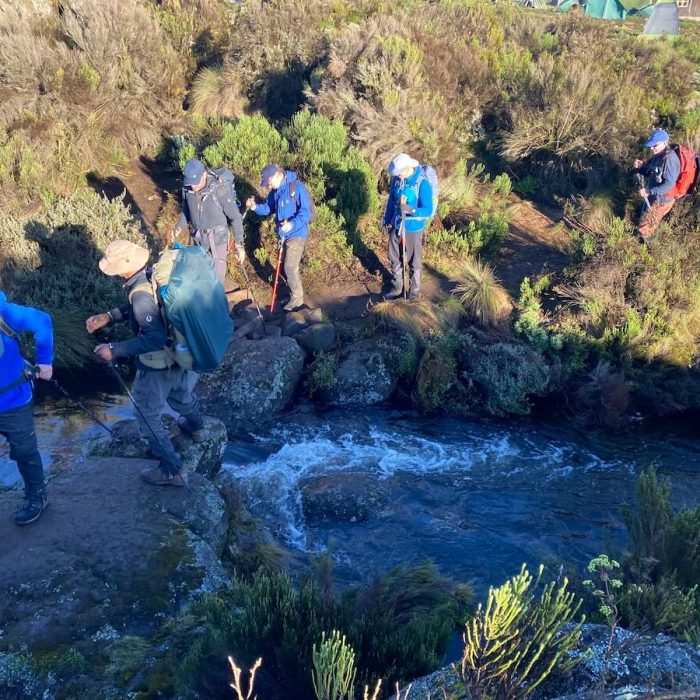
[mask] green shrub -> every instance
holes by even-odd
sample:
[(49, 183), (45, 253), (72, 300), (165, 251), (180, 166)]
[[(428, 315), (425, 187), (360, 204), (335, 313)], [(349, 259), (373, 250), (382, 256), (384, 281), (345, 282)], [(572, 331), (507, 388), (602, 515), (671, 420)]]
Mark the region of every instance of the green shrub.
[(319, 648), (314, 644), (312, 652), (313, 666), (312, 677), (314, 690), (317, 700), (354, 700), (353, 688), (356, 672), (354, 651), (336, 629), (326, 638), (325, 631), (321, 637)]
[(14, 700), (32, 700), (41, 696), (42, 688), (32, 668), (31, 659), (23, 655), (12, 653), (0, 653), (0, 686), (5, 696)]
[(310, 580), (296, 589), (287, 575), (257, 574), (249, 584), (236, 579), (232, 593), (204, 599), (191, 608), (188, 624), (197, 629), (196, 637), (186, 646), (183, 660), (174, 660), (178, 690), (182, 693), (197, 693), (211, 697), (226, 697), (228, 685), (228, 669), (225, 663), (226, 656), (231, 655), (247, 667), (259, 656), (264, 659), (256, 684), (260, 697), (296, 698), (313, 697), (312, 674), (314, 646), (326, 630), (338, 630), (355, 652), (360, 683), (382, 676), (389, 682), (421, 675), (437, 665), (460, 608), (457, 602), (468, 600), (464, 591), (453, 594), (451, 585), (438, 577), (430, 564), (408, 570), (401, 568), (375, 580), (367, 590), (350, 589), (340, 598), (333, 597), (330, 589)]
[(502, 173), (494, 178), (492, 185), (493, 192), (498, 195), (506, 197), (511, 193), (512, 187), (512, 182), (507, 173)]
[(260, 115), (242, 117), (234, 122), (224, 124), (222, 136), (219, 141), (205, 148), (203, 156), (208, 165), (215, 168), (226, 167), (232, 169), (236, 176), (256, 185), (259, 181), (262, 168), (269, 163), (276, 163), (284, 168), (288, 162), (288, 144), (273, 125)]
[(313, 397), (317, 392), (333, 388), (336, 382), (336, 376), (339, 362), (337, 354), (331, 353), (326, 353), (320, 352), (312, 361), (307, 370), (307, 376), (304, 385), (310, 397)]
[(465, 648), (460, 668), (460, 675), (468, 687), (480, 697), (497, 697), (506, 700), (514, 700), (531, 696), (540, 684), (553, 673), (565, 674), (584, 658), (570, 653), (578, 647), (584, 616), (578, 624), (573, 623), (582, 601), (567, 589), (568, 581), (549, 583), (536, 595), (543, 569), (542, 565), (535, 580), (523, 564), (520, 573), (498, 588), (490, 587), (486, 608), (480, 606), (464, 633)]

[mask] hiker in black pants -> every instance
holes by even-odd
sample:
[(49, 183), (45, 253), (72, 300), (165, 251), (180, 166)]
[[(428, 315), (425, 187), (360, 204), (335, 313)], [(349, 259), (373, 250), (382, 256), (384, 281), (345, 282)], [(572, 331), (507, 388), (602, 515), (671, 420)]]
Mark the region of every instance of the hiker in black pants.
[[(392, 270), (392, 284), (387, 296), (390, 300), (397, 298), (404, 292), (411, 300), (420, 296), (422, 258), (422, 233), (432, 212), (433, 192), (428, 178), (424, 176), (418, 161), (402, 152), (392, 160), (388, 167), (388, 172), (391, 177), (390, 189), (383, 221), (384, 228), (388, 235), (388, 255)], [(410, 273), (409, 280), (404, 280), (404, 267), (407, 263)], [(403, 254), (405, 250), (406, 261)]]
[(229, 224), (233, 226), (235, 243), (234, 254), (238, 263), (242, 264), (245, 259), (243, 223), (236, 202), (232, 173), (225, 169), (216, 172), (209, 170), (198, 160), (192, 159), (185, 164), (183, 175), (182, 209), (178, 223), (173, 233), (174, 237), (189, 224), (192, 239), (206, 250), (213, 258), (218, 279), (224, 287), (227, 268), (227, 257), (229, 249)]
[(0, 433), (8, 440), (10, 447), (10, 458), (16, 462), (24, 483), (24, 504), (14, 515), (14, 523), (21, 526), (31, 524), (40, 517), (47, 505), (47, 499), (42, 460), (38, 449), (33, 420), (32, 384), (26, 372), (27, 364), (23, 358), (16, 337), (17, 332), (29, 331), (34, 335), (38, 376), (41, 380), (51, 380), (53, 371), (53, 330), (51, 316), (37, 309), (9, 303), (4, 293), (0, 291)]
[(137, 410), (135, 414), (141, 436), (148, 440), (151, 451), (160, 461), (159, 467), (146, 469), (140, 474), (144, 481), (153, 485), (182, 486), (187, 485), (187, 471), (173, 446), (170, 435), (162, 423), (162, 415), (166, 403), (180, 415), (178, 426), (192, 437), (195, 442), (202, 442), (205, 438), (204, 424), (194, 390), (199, 374), (182, 369), (166, 351), (167, 333), (158, 305), (155, 300), (150, 278), (151, 271), (147, 266), (149, 251), (124, 239), (110, 243), (98, 265), (104, 274), (124, 278), (129, 304), (88, 318), (86, 322), (87, 331), (91, 333), (112, 323), (128, 321), (136, 337), (121, 342), (97, 345), (94, 353), (107, 364), (120, 357), (136, 357), (137, 372), (132, 391)]

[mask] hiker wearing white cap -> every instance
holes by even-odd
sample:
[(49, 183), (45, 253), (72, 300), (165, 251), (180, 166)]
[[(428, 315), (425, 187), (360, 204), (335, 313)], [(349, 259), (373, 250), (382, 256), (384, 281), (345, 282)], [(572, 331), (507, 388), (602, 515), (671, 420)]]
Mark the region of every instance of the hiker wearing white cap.
[(634, 167), (643, 184), (639, 191), (639, 195), (648, 203), (639, 220), (637, 231), (642, 242), (649, 242), (662, 220), (673, 208), (677, 195), (673, 192), (681, 170), (680, 158), (669, 145), (670, 136), (664, 129), (655, 129), (644, 145), (651, 150), (652, 156), (645, 163), (640, 159), (634, 160)]
[[(383, 221), (384, 227), (388, 234), (388, 255), (392, 270), (392, 286), (387, 297), (394, 298), (407, 294), (409, 298), (416, 298), (420, 295), (422, 234), (428, 220), (434, 213), (432, 185), (418, 161), (405, 153), (400, 153), (389, 163), (388, 172), (391, 177), (389, 195)], [(408, 288), (404, 279), (404, 266), (407, 262), (409, 267), (410, 281)]]

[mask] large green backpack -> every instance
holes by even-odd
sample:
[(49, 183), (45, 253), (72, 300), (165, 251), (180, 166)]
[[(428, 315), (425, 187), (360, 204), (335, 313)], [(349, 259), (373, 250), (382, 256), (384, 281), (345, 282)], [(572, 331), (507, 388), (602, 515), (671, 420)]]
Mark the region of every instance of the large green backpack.
[(213, 260), (198, 245), (165, 250), (152, 268), (151, 284), (164, 318), (170, 341), (167, 351), (175, 362), (183, 368), (201, 373), (211, 372), (218, 368), (232, 338), (234, 327), (224, 289), (216, 277)]

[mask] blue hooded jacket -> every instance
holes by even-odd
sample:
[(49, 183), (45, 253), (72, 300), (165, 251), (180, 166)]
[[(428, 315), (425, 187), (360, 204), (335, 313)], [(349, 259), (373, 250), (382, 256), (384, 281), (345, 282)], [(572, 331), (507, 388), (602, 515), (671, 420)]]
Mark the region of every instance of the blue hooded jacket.
[[(266, 202), (257, 204), (254, 209), (255, 213), (261, 216), (266, 216), (273, 212), (275, 213), (276, 225), (278, 236), (284, 240), (296, 237), (306, 238), (309, 232), (308, 228), (311, 215), (311, 208), (309, 195), (306, 188), (297, 178), (296, 174), (291, 171), (285, 171), (285, 177), (279, 188), (270, 190)], [(281, 229), (281, 223), (286, 220), (292, 224), (291, 230), (284, 234)], [(290, 194), (290, 184), (296, 180), (295, 198)]]
[[(404, 195), (406, 199), (406, 205), (414, 209), (413, 214), (407, 215), (405, 221), (405, 230), (408, 235), (422, 232), (432, 211), (432, 190), (429, 180), (424, 176), (421, 168), (417, 167), (409, 177), (404, 179), (393, 177), (390, 184), (390, 190), (383, 221), (384, 225), (391, 225), (398, 232), (401, 225), (400, 199)], [(420, 186), (417, 186), (420, 179)]]
[[(15, 332), (33, 332), (36, 348), (36, 364), (52, 365), (53, 361), (53, 328), (50, 316), (46, 313), (35, 308), (17, 305), (8, 302), (4, 293), (0, 291), (0, 315), (6, 324)], [(0, 331), (0, 343), (2, 347), (0, 358), (0, 389), (12, 383), (20, 377), (25, 367), (18, 342)], [(0, 393), (0, 413), (23, 406), (31, 400), (32, 396), (31, 382), (25, 381), (6, 392)]]

